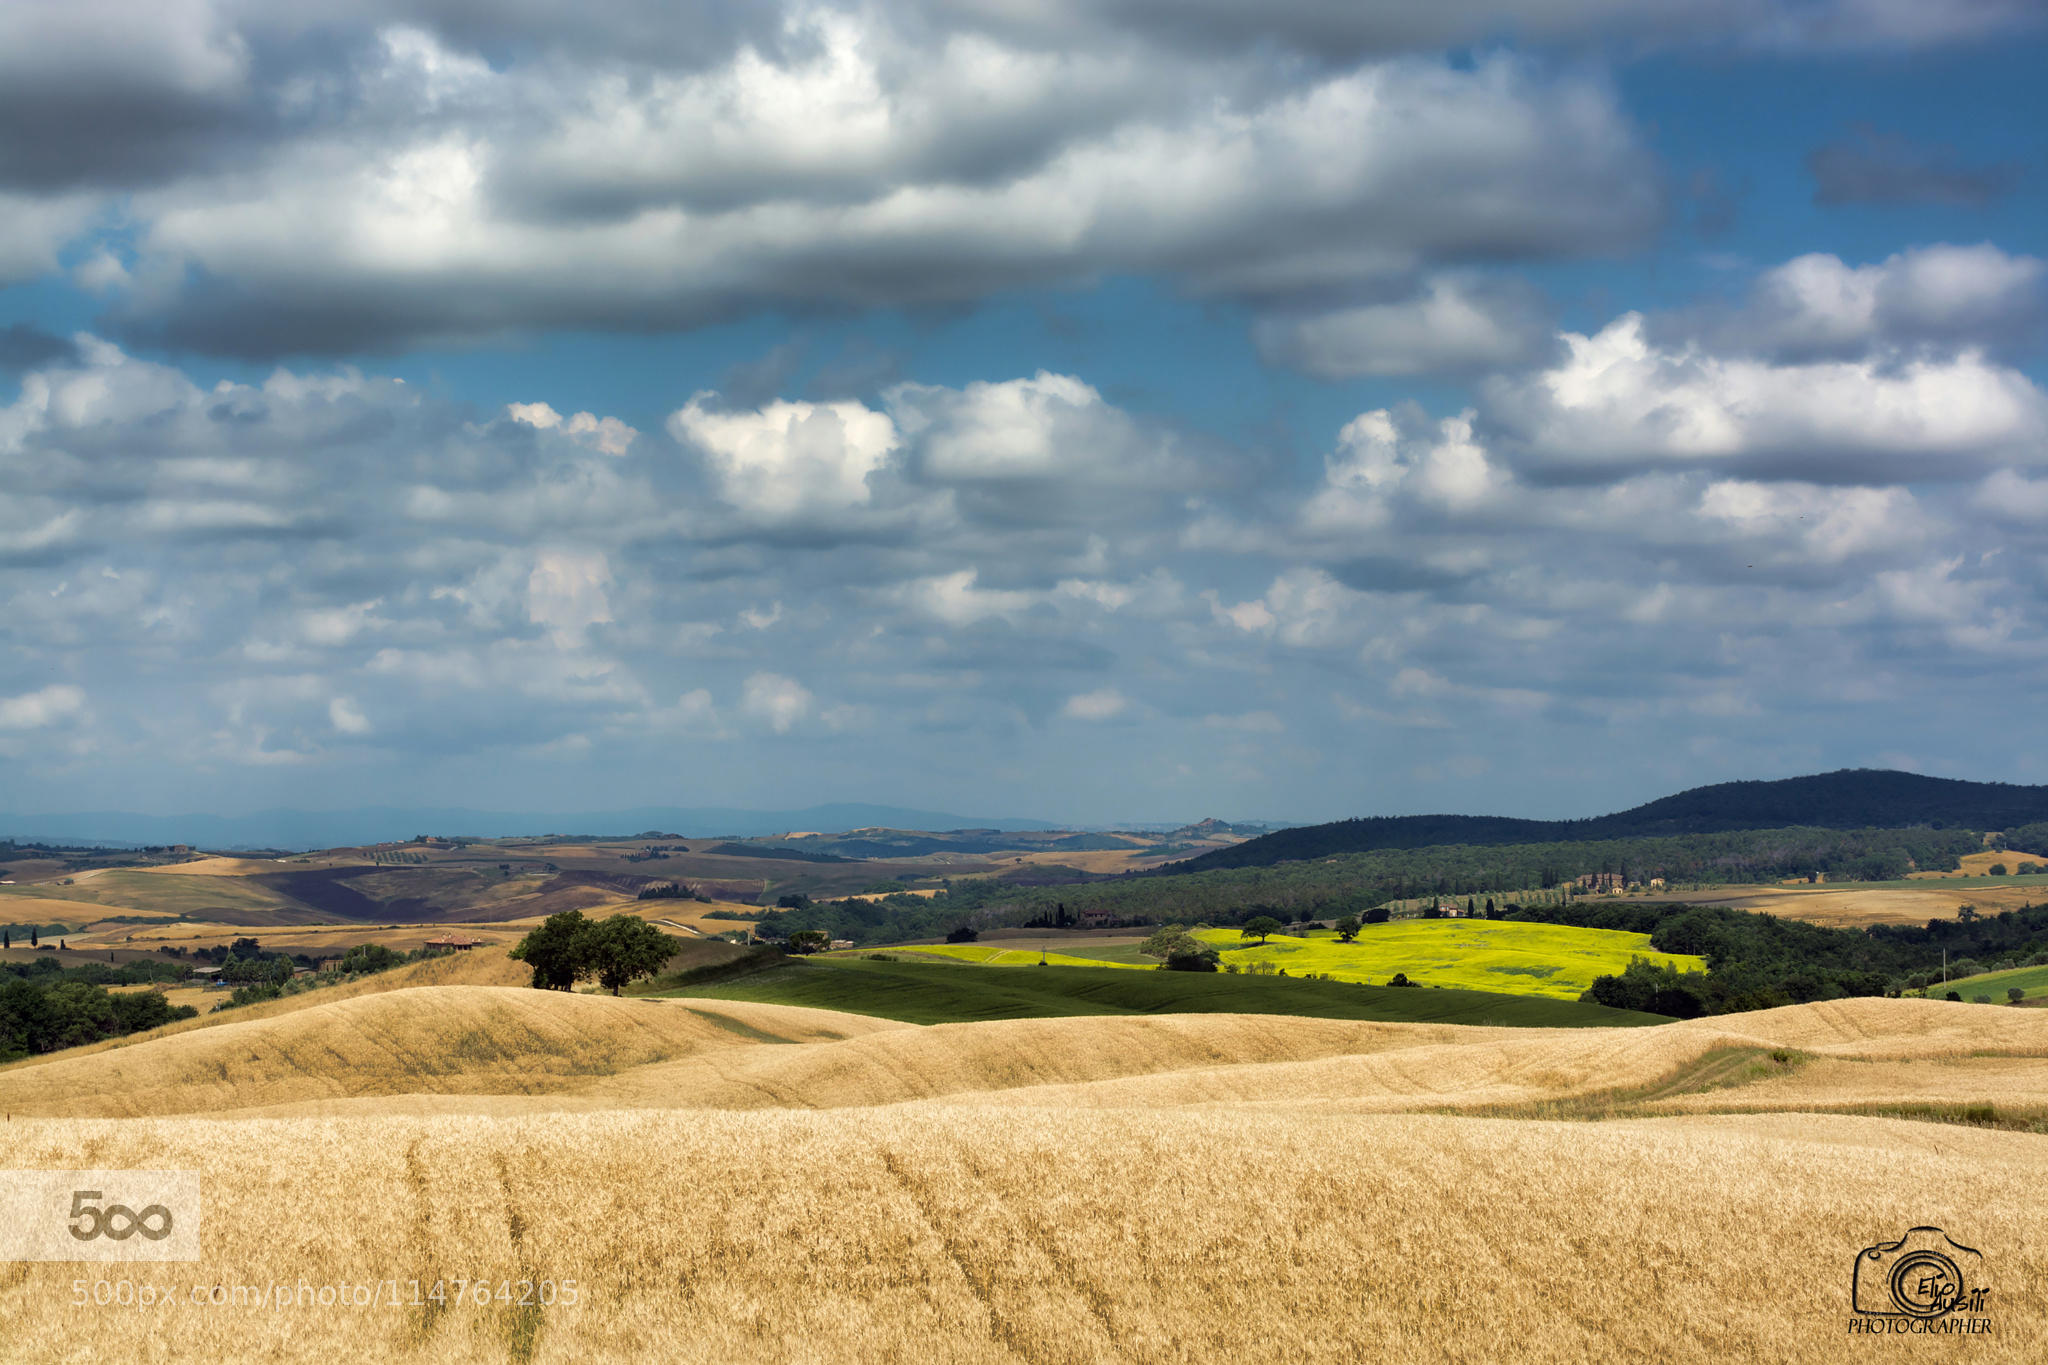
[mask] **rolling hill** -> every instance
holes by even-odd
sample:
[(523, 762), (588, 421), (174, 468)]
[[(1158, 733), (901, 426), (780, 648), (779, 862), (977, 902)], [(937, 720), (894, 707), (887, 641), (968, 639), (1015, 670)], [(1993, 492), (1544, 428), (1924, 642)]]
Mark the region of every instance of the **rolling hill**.
[(1165, 866), (1159, 873), (1183, 873), (1217, 868), (1250, 867), (1364, 851), (1455, 845), (1539, 844), (1799, 827), (1850, 829), (1925, 826), (1993, 831), (2048, 820), (2048, 787), (1969, 782), (1887, 770), (1845, 769), (1830, 773), (1770, 781), (1730, 782), (1692, 789), (1621, 812), (1590, 819), (1547, 821), (1485, 816), (1435, 815), (1360, 818), (1281, 830)]
[[(0, 1298), (0, 1329), (15, 1359), (395, 1359), (424, 1362), (919, 1360), (1064, 1365), (1098, 1361), (1377, 1359), (1472, 1361), (1818, 1359), (1839, 1351), (1858, 1251), (1926, 1223), (1983, 1252), (1994, 1277), (1992, 1358), (2048, 1330), (2048, 1302), (2027, 1270), (2048, 1260), (2048, 1202), (2038, 1177), (2048, 1102), (2048, 1011), (1861, 999), (1638, 1029), (1522, 1030), (1241, 1015), (1031, 1019), (922, 1028), (784, 1006), (612, 999), (457, 985), (386, 992), (0, 1070), (11, 1160), (24, 1169), (197, 1170), (205, 1199), (202, 1261), (154, 1268), (17, 1263)], [(107, 1286), (108, 1308), (78, 1308), (75, 1284)], [(141, 1313), (114, 1295), (167, 1294)]]

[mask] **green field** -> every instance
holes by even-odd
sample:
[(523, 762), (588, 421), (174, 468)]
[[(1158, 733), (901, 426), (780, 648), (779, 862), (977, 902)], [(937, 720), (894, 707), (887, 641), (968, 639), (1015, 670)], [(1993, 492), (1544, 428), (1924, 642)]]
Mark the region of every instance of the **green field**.
[[(964, 944), (944, 944), (884, 949), (893, 956), (928, 957), (986, 966), (1036, 966), (1042, 958), (1050, 966), (1099, 967), (1126, 969), (1155, 969), (1159, 964), (1154, 960), (1137, 957), (1134, 950), (1127, 950), (1135, 960), (1126, 961), (1112, 960), (1106, 956), (1078, 955), (996, 945)], [(837, 954), (842, 957), (854, 954)]]
[(1249, 946), (1236, 930), (1201, 930), (1195, 937), (1222, 950), (1224, 964), (1272, 963), (1292, 976), (1326, 973), (1339, 981), (1384, 983), (1397, 972), (1423, 985), (1577, 999), (1598, 976), (1622, 973), (1634, 956), (1687, 971), (1706, 971), (1703, 958), (1654, 952), (1646, 934), (1498, 920), (1402, 920), (1363, 927), (1354, 943), (1344, 944), (1333, 935), (1298, 938), (1274, 934), (1264, 946)]
[(1666, 1022), (1662, 1017), (1570, 1001), (1452, 989), (1403, 989), (1263, 976), (1154, 971), (1104, 971), (1100, 965), (976, 971), (949, 963), (816, 958), (796, 961), (747, 977), (657, 994), (755, 1001), (848, 1011), (925, 1024), (1031, 1017), (1168, 1013), (1254, 1013), (1351, 1019), (1542, 1027), (1645, 1025)]
[(2008, 988), (2019, 987), (2025, 991), (2025, 998), (2037, 998), (2048, 994), (2048, 965), (1991, 972), (1953, 980), (1947, 986), (1929, 985), (1926, 994), (1938, 998), (1950, 989), (1956, 991), (1967, 1001), (1979, 994), (1989, 995), (1994, 1003), (2006, 1004)]

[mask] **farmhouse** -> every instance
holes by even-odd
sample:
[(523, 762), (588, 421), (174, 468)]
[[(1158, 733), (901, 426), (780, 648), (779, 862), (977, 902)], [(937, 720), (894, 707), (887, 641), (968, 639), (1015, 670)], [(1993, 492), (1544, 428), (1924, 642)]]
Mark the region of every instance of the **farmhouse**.
[(466, 951), (481, 945), (484, 940), (454, 935), (447, 935), (436, 939), (428, 940), (424, 946), (431, 949)]

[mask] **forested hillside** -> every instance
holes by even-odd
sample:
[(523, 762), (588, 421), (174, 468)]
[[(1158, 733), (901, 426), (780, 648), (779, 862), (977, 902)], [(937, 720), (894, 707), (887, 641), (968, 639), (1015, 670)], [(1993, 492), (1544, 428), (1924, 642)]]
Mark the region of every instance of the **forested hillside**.
[(1731, 782), (1693, 789), (1615, 814), (1583, 820), (1551, 821), (1452, 815), (1363, 818), (1282, 830), (1172, 865), (1162, 871), (1191, 872), (1215, 868), (1269, 866), (1280, 862), (1386, 849), (1410, 849), (1450, 844), (1492, 845), (1611, 840), (1804, 826), (1838, 830), (1916, 827), (2001, 831), (2048, 820), (2048, 787), (1959, 781), (1888, 770), (1846, 769), (1831, 773), (1772, 781)]
[(1290, 919), (1323, 919), (1363, 912), (1391, 900), (1432, 895), (1461, 897), (1557, 886), (1583, 875), (1609, 873), (1631, 882), (1661, 877), (1668, 883), (1766, 883), (1818, 873), (1832, 880), (1891, 880), (1913, 869), (1953, 870), (1961, 856), (1981, 846), (1977, 833), (1956, 829), (1852, 830), (1793, 828), (1686, 836), (1489, 846), (1459, 845), (1380, 850), (1265, 866), (1217, 868), (1168, 876), (1131, 875), (1057, 886), (1030, 887), (992, 878), (956, 879), (947, 893), (930, 899), (894, 897), (874, 902), (821, 902), (762, 917), (763, 930), (820, 929), (864, 945), (938, 934), (959, 923), (993, 926), (1055, 921), (1062, 906), (1073, 919), (1090, 912), (1128, 925), (1176, 920), (1234, 924), (1248, 914), (1271, 913)]

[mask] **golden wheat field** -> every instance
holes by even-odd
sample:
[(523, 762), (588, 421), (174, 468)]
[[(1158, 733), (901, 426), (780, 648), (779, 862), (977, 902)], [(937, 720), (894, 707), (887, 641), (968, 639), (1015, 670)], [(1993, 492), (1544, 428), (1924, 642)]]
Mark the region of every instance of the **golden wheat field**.
[[(1054, 1018), (920, 1027), (829, 1011), (705, 999), (626, 999), (529, 991), (503, 954), (477, 952), (0, 1070), (0, 1137), (11, 1169), (198, 1169), (205, 1194), (203, 1260), (163, 1265), (0, 1264), (0, 1337), (7, 1360), (817, 1361), (1690, 1361), (1823, 1359), (1844, 1349), (1856, 1252), (1929, 1223), (1986, 1254), (1992, 1335), (1939, 1343), (1945, 1359), (2038, 1360), (2048, 1323), (2048, 1012), (1903, 999), (1846, 1001), (1639, 1029), (1522, 1030), (1241, 1015)], [(1865, 1354), (1904, 1352), (1897, 1341), (1850, 1343)]]

